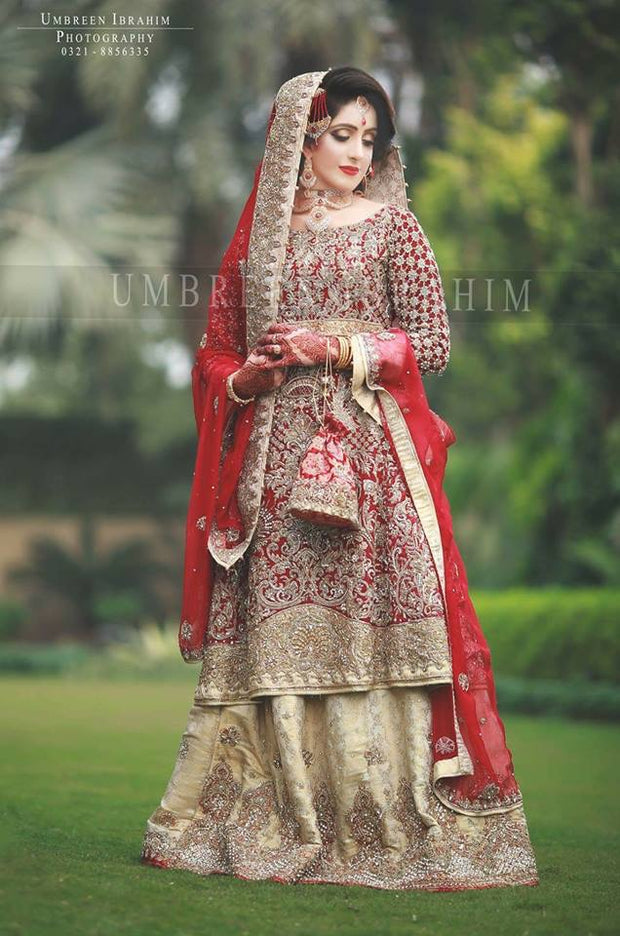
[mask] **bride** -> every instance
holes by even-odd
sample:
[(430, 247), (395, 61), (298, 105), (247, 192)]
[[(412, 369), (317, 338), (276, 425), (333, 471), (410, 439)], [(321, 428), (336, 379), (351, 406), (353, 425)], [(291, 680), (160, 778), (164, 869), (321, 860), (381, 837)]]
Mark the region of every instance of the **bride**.
[(465, 569), (455, 541), (442, 478), (454, 432), (428, 405), (420, 375), (443, 373), (449, 361), (450, 335), (443, 289), (432, 248), (408, 203), (391, 101), (381, 85), (363, 70), (345, 67), (298, 75), (280, 87), (271, 111), (263, 157), (210, 298), (208, 323), (191, 374), (198, 443), (187, 525), (180, 649), (185, 661), (201, 663), (193, 704), (167, 790), (147, 822), (141, 860), (154, 866), (291, 883), (355, 884), (387, 889), (453, 890), (539, 883), (523, 805), (497, 706), (489, 650), (470, 599)]

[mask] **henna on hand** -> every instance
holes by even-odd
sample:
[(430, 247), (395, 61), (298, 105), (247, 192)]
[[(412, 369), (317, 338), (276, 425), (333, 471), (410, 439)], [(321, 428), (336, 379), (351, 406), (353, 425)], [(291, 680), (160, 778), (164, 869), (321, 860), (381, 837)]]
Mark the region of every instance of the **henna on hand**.
[(265, 367), (268, 361), (266, 356), (252, 349), (242, 367), (236, 372), (232, 382), (233, 389), (239, 396), (246, 399), (269, 391), (281, 385), (285, 378), (285, 371), (283, 367), (269, 368)]
[[(266, 369), (299, 365), (311, 366), (324, 364), (327, 356), (327, 336), (299, 326), (292, 323), (277, 323), (270, 326), (257, 342), (257, 351), (267, 356)], [(330, 339), (330, 355), (334, 363), (338, 357), (338, 342), (334, 339)]]

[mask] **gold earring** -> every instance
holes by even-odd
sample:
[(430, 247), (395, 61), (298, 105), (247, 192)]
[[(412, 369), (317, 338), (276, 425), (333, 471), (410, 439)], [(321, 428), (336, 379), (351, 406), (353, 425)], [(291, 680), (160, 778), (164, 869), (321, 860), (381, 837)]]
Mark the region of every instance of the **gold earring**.
[(313, 188), (317, 182), (317, 178), (313, 172), (312, 167), (312, 161), (310, 156), (304, 158), (304, 167), (300, 177), (300, 182), (303, 187), (307, 189)]

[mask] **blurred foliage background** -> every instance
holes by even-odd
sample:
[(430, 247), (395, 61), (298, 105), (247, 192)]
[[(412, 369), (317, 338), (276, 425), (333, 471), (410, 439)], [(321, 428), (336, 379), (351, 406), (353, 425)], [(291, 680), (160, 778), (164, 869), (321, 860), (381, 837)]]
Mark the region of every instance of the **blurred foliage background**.
[[(0, 335), (0, 431), (5, 442), (0, 468), (0, 512), (5, 520), (29, 515), (75, 516), (81, 535), (74, 551), (44, 539), (32, 543), (32, 555), (6, 578), (5, 636), (15, 638), (21, 631), (15, 604), (27, 588), (68, 593), (87, 636), (109, 634), (112, 626), (174, 623), (180, 600), (184, 520), (193, 466), (195, 435), (189, 379), (194, 349), (205, 327), (206, 289), (195, 306), (181, 303), (182, 274), (214, 274), (245, 200), (262, 150), (271, 101), (279, 86), (295, 73), (346, 64), (364, 67), (385, 84), (395, 103), (412, 207), (431, 240), (440, 266), (452, 321), (452, 361), (443, 376), (425, 378), (431, 406), (454, 427), (458, 442), (449, 452), (447, 487), (471, 585), (490, 592), (510, 589), (522, 624), (528, 620), (524, 589), (550, 589), (561, 605), (558, 589), (606, 589), (604, 619), (617, 620), (620, 433), (617, 402), (620, 118), (618, 7), (609, 0), (474, 0), (465, 6), (455, 0), (343, 0), (338, 5), (324, 0), (239, 0), (198, 4), (183, 0), (131, 0), (132, 15), (169, 15), (171, 23), (193, 29), (159, 31), (147, 57), (64, 56), (50, 32), (16, 28), (37, 23), (39, 10), (67, 12), (64, 4), (4, 1), (0, 15)], [(97, 519), (131, 515), (149, 516), (158, 526), (157, 542), (131, 540), (106, 554), (97, 543)], [(125, 305), (113, 301), (112, 277), (130, 270), (134, 278)], [(506, 300), (506, 279), (516, 286), (529, 279), (529, 304), (516, 307)], [(111, 14), (117, 3), (76, 1), (71, 12)], [(145, 292), (140, 273), (169, 285), (167, 296)], [(468, 278), (476, 281), (472, 306), (462, 297)], [(165, 579), (173, 598), (156, 594)]]

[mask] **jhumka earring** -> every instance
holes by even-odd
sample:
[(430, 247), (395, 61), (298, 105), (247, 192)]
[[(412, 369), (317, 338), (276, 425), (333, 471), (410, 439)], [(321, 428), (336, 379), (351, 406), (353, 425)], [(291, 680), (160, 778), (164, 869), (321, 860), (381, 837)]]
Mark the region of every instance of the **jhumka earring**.
[(362, 192), (365, 196), (367, 189), (368, 183), (368, 179), (372, 179), (375, 174), (374, 166), (373, 168), (372, 163), (363, 178), (363, 188)]
[(312, 161), (310, 156), (304, 157), (304, 167), (300, 177), (300, 184), (306, 189), (311, 189), (317, 184), (317, 178), (312, 169)]

